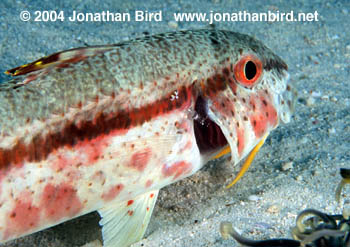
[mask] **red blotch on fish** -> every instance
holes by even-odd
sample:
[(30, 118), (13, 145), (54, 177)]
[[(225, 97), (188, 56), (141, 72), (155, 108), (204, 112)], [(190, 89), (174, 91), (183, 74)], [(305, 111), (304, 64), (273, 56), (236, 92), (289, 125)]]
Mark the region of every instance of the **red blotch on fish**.
[(106, 201), (110, 201), (112, 200), (123, 190), (124, 186), (123, 184), (119, 184), (114, 186), (106, 193), (102, 194), (102, 198)]
[(185, 132), (190, 132), (191, 130), (191, 126), (187, 120), (185, 121), (181, 121), (180, 123), (176, 122), (176, 127), (179, 129), (185, 130)]
[(276, 126), (278, 122), (277, 118), (277, 114), (276, 110), (268, 99), (262, 95), (260, 95), (258, 100), (251, 98), (251, 104), (255, 106), (256, 108), (253, 114), (249, 116), (250, 122), (254, 130), (255, 135), (259, 138), (263, 136), (267, 130), (268, 127), (272, 127)]
[(59, 220), (63, 218), (72, 217), (79, 213), (82, 208), (82, 205), (78, 197), (75, 189), (71, 185), (67, 184), (55, 185), (47, 184), (44, 189), (40, 206), (45, 212), (46, 217), (50, 220), (55, 221)]
[(245, 133), (243, 128), (236, 128), (237, 136), (237, 145), (238, 153), (239, 157), (241, 155), (243, 150), (244, 150), (245, 144), (245, 137), (244, 133)]
[(225, 96), (223, 95), (219, 97), (221, 98), (220, 100), (215, 97), (214, 96), (213, 101), (212, 103), (214, 107), (213, 111), (217, 111), (220, 113), (224, 116), (230, 117), (232, 116), (232, 112), (234, 112), (234, 104), (232, 104), (231, 100)]
[(174, 179), (176, 179), (182, 175), (188, 174), (191, 170), (192, 169), (192, 165), (190, 163), (183, 161), (179, 161), (181, 162), (177, 162), (169, 166), (165, 164), (164, 164), (162, 169), (162, 173), (165, 177), (174, 176)]
[(267, 122), (265, 118), (264, 120), (264, 114), (261, 112), (254, 114), (250, 116), (250, 121), (252, 126), (254, 130), (255, 136), (259, 138), (265, 133), (267, 125)]
[(140, 152), (138, 152), (132, 155), (131, 160), (128, 166), (136, 169), (141, 172), (145, 169), (147, 165), (152, 154), (150, 148), (146, 148), (146, 149)]
[(184, 150), (191, 149), (192, 147), (192, 142), (190, 139), (186, 144), (184, 148)]
[[(40, 218), (40, 212), (38, 207), (33, 206), (31, 198), (24, 198), (25, 201), (21, 200), (17, 201), (13, 210), (9, 212), (9, 216), (7, 217), (6, 228), (4, 234), (4, 239), (12, 238), (23, 234), (31, 230), (37, 226), (39, 222)], [(23, 200), (22, 196), (21, 197)]]
[(147, 180), (145, 184), (145, 187), (148, 188), (153, 184), (153, 181), (151, 180)]
[[(272, 126), (276, 126), (278, 123), (277, 112), (273, 105), (272, 106), (271, 102), (266, 99), (262, 99), (263, 105), (263, 111), (267, 120), (271, 127)], [(266, 101), (263, 101), (264, 100)]]
[(215, 94), (216, 96), (218, 92), (224, 90), (227, 86), (227, 84), (226, 79), (228, 78), (221, 74), (216, 74), (209, 78), (208, 77), (206, 83), (206, 87), (205, 94), (211, 97), (215, 97)]
[[(84, 164), (82, 165), (90, 166), (88, 165), (93, 165), (95, 162), (99, 160), (103, 153), (103, 150), (110, 145), (110, 140), (109, 136), (105, 135), (102, 135), (97, 137), (92, 140), (85, 140), (77, 143), (74, 147), (76, 151), (76, 153), (83, 154), (87, 155), (87, 161), (82, 163)], [(112, 132), (111, 134), (111, 138), (113, 136)]]
[(132, 210), (128, 210), (128, 212), (126, 212), (130, 215), (128, 216), (131, 216), (133, 215), (133, 211)]
[[(77, 142), (74, 146), (65, 146), (64, 148), (68, 149), (73, 152), (74, 150), (74, 154), (72, 154), (72, 158), (68, 158), (62, 155), (58, 155), (57, 160), (53, 165), (55, 171), (60, 171), (68, 167), (68, 166), (72, 166), (76, 165), (80, 163), (85, 166), (94, 165), (103, 155), (103, 151), (110, 145), (110, 141), (114, 136), (126, 134), (129, 130), (125, 130), (117, 130), (113, 131), (108, 135), (103, 134), (91, 140), (86, 139), (82, 141)], [(82, 161), (81, 155), (86, 155), (87, 159)]]
[(66, 168), (69, 165), (71, 165), (72, 161), (68, 160), (64, 155), (58, 155), (57, 158), (58, 159), (53, 162), (53, 168), (55, 172), (59, 172)]
[(186, 145), (182, 147), (180, 151), (180, 152), (184, 152), (186, 150), (190, 150), (192, 147), (192, 141), (190, 140), (188, 140), (186, 144), (184, 144)]
[(133, 200), (129, 200), (127, 203), (127, 207), (128, 206), (132, 205), (134, 201)]
[(237, 92), (237, 83), (236, 81), (231, 78), (233, 77), (229, 77), (228, 79), (229, 83), (229, 85), (233, 93), (236, 94)]

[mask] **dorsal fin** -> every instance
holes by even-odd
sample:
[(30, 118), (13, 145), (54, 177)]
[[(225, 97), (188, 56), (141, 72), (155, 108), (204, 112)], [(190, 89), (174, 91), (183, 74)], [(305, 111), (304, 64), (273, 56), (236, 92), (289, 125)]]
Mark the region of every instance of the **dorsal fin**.
[(45, 57), (39, 59), (35, 61), (15, 68), (5, 71), (5, 74), (15, 76), (26, 74), (35, 71), (40, 70), (47, 67), (56, 65), (60, 64), (64, 64), (75, 63), (85, 59), (90, 56), (94, 55), (98, 53), (107, 51), (111, 49), (114, 45), (110, 45), (106, 46), (102, 46), (84, 47), (72, 49), (60, 52), (55, 53)]

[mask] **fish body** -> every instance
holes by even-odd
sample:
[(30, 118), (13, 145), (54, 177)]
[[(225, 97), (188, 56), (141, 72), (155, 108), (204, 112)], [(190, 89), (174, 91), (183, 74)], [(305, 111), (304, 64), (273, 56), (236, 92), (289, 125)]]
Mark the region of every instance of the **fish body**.
[(16, 78), (0, 85), (0, 242), (5, 242), (49, 227), (96, 210), (100, 212), (104, 246), (126, 246), (142, 238), (150, 219), (159, 189), (194, 173), (210, 160), (220, 156), (223, 150), (229, 148), (233, 163), (237, 164), (242, 159), (281, 121), (286, 122), (290, 119), (293, 97), (288, 81), (287, 65), (260, 42), (246, 35), (227, 31), (213, 30), (193, 30), (147, 36), (114, 45), (81, 48), (60, 52), (8, 71)]

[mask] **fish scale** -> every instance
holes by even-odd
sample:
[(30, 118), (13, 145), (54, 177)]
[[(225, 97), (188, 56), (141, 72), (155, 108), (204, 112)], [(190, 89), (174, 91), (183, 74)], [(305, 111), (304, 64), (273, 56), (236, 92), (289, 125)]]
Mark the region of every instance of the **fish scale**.
[(281, 121), (288, 122), (291, 114), (294, 94), (288, 83), (287, 65), (260, 42), (246, 35), (232, 32), (212, 29), (182, 31), (149, 36), (113, 45), (79, 48), (53, 54), (26, 65), (6, 71), (16, 78), (0, 85), (1, 134), (0, 139), (0, 219), (0, 241), (6, 241), (26, 235), (95, 210), (100, 212), (104, 246), (126, 246), (142, 238), (148, 224), (160, 188), (191, 175), (197, 171), (208, 161), (230, 152), (232, 161), (236, 164), (250, 153)]

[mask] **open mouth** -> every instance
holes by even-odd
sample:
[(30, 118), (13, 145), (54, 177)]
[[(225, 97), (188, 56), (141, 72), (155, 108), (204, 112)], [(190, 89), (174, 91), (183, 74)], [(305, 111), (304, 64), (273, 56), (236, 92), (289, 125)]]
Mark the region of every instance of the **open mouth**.
[(217, 151), (221, 149), (228, 144), (226, 139), (219, 126), (209, 118), (208, 114), (208, 106), (207, 101), (200, 96), (198, 96), (195, 106), (196, 117), (194, 119), (194, 132), (197, 144), (199, 148), (201, 154), (209, 154), (213, 152)]

